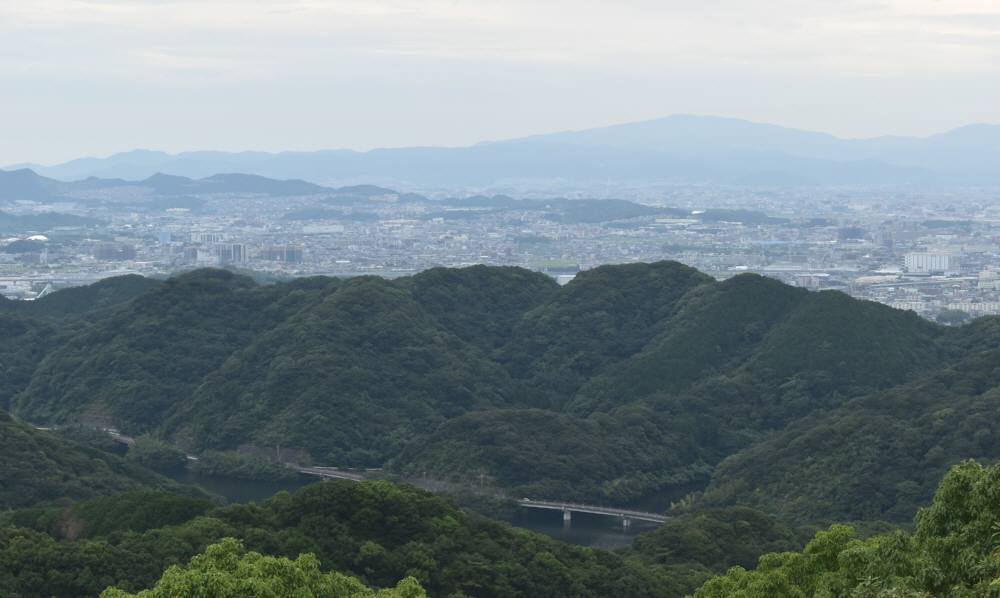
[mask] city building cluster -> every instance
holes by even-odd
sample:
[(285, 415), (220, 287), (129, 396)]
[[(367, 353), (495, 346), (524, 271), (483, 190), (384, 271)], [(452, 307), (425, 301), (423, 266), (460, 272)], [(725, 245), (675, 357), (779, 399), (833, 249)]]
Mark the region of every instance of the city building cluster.
[(615, 194), (642, 206), (642, 215), (620, 214), (594, 202), (583, 215), (542, 199), (496, 201), (492, 193), (459, 199), (379, 191), (348, 199), (318, 195), (280, 197), (258, 194), (203, 195), (176, 201), (115, 193), (59, 202), (17, 201), (4, 212), (37, 217), (56, 212), (87, 217), (85, 223), (0, 229), (0, 295), (29, 300), (53, 290), (129, 273), (158, 277), (200, 267), (230, 267), (275, 277), (376, 275), (394, 277), (440, 266), (511, 265), (549, 273), (561, 282), (600, 264), (676, 260), (721, 279), (750, 271), (812, 290), (836, 290), (947, 322), (1000, 312), (1000, 204), (991, 189), (893, 190), (853, 188), (756, 189), (690, 186), (618, 190)]

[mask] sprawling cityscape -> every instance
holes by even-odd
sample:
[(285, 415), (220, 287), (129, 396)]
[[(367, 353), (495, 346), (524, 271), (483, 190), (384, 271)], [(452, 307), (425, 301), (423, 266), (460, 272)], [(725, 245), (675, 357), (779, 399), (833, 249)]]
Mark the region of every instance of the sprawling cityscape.
[[(821, 188), (688, 186), (566, 190), (564, 199), (508, 189), (446, 194), (438, 191), (421, 195), (372, 186), (309, 189), (307, 193), (286, 193), (281, 190), (178, 194), (140, 183), (92, 188), (51, 199), (14, 199), (5, 204), (0, 222), (0, 293), (9, 298), (29, 300), (62, 288), (125, 274), (161, 276), (200, 267), (229, 267), (279, 277), (318, 275), (395, 277), (438, 266), (457, 267), (477, 264), (518, 266), (547, 273), (565, 283), (578, 272), (603, 264), (679, 260), (721, 280), (745, 272), (757, 273), (812, 290), (833, 289), (947, 322), (1000, 312), (1000, 209), (994, 189)], [(588, 199), (609, 196), (628, 198), (624, 200)]]
[(0, 9), (0, 598), (98, 597), (105, 598), (606, 598), (1000, 597), (1000, 0), (719, 0), (715, 1), (337, 0), (5, 0)]

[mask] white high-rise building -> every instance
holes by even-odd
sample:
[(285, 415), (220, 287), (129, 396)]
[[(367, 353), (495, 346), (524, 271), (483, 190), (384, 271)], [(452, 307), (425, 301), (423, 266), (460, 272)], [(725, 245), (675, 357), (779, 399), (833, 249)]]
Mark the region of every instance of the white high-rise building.
[(932, 252), (915, 252), (904, 255), (904, 264), (907, 271), (913, 273), (931, 273), (936, 272), (951, 273), (960, 271), (960, 264), (957, 256), (948, 253)]

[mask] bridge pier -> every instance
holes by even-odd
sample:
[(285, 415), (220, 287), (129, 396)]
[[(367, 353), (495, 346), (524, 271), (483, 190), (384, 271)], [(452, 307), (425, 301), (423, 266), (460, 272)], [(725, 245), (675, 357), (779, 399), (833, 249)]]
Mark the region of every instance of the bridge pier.
[(669, 516), (665, 514), (599, 506), (552, 501), (534, 500), (525, 498), (517, 501), (520, 507), (561, 511), (563, 515), (564, 525), (568, 525), (571, 520), (573, 511), (606, 516), (619, 519), (623, 528), (630, 528), (633, 520), (657, 523), (663, 523), (668, 520)]

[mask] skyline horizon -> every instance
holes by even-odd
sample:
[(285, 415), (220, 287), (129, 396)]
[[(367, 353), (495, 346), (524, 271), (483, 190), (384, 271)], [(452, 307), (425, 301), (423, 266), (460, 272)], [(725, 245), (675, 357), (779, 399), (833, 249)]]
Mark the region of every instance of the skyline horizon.
[(234, 2), (230, 0), (48, 0), (44, 2), (0, 2), (0, 113), (5, 121), (0, 163), (57, 163), (86, 155), (106, 155), (141, 146), (177, 152), (198, 148), (313, 151), (327, 148), (462, 147), (482, 141), (648, 120), (668, 114), (716, 114), (857, 139), (884, 135), (923, 136), (972, 122), (1000, 122), (1000, 8), (994, 0), (844, 0), (774, 0), (766, 5), (729, 0), (692, 3), (675, 0), (624, 0), (620, 2), (399, 0), (315, 0)]
[(89, 152), (65, 159), (48, 161), (28, 159), (0, 163), (0, 169), (9, 171), (17, 169), (38, 167), (53, 168), (84, 160), (105, 160), (124, 155), (143, 153), (163, 155), (173, 157), (189, 154), (229, 154), (234, 155), (257, 154), (267, 155), (302, 154), (329, 152), (351, 152), (362, 154), (383, 150), (430, 149), (464, 149), (488, 144), (514, 142), (541, 137), (585, 132), (678, 119), (697, 119), (746, 123), (802, 133), (824, 135), (842, 142), (859, 142), (883, 139), (928, 139), (974, 127), (1000, 127), (1000, 121), (972, 121), (920, 134), (904, 134), (888, 132), (865, 136), (847, 136), (816, 128), (802, 128), (782, 123), (715, 114), (673, 113), (664, 116), (570, 129), (551, 130), (493, 139), (481, 139), (462, 144), (444, 144), (424, 143), (362, 147), (319, 145), (313, 148), (228, 148), (212, 147), (167, 149), (150, 146), (137, 146), (106, 152)]

